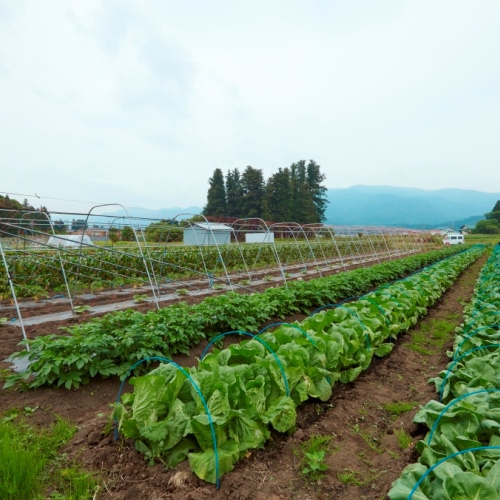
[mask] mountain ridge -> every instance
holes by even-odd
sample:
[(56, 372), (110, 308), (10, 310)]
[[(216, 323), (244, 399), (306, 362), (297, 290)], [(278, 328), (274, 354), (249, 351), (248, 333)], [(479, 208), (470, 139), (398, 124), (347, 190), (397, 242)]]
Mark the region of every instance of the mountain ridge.
[[(452, 188), (429, 190), (408, 187), (355, 185), (348, 188), (333, 188), (326, 191), (329, 202), (325, 213), (326, 223), (343, 225), (382, 225), (428, 229), (445, 226), (458, 227), (462, 225), (473, 225), (492, 209), (497, 200), (500, 200), (500, 193), (488, 193), (475, 190)], [(148, 219), (165, 219), (172, 218), (180, 214), (200, 214), (202, 207), (191, 205), (186, 208), (180, 207), (164, 208), (156, 210), (139, 207), (126, 207), (130, 216)], [(127, 217), (123, 209), (114, 212), (102, 214), (118, 217)]]

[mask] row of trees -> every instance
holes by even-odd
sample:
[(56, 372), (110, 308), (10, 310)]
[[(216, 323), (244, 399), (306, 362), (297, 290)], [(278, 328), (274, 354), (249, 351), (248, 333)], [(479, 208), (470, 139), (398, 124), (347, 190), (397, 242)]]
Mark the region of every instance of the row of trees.
[(484, 215), (487, 219), (478, 221), (473, 232), (480, 234), (500, 234), (500, 200), (498, 200), (495, 205), (492, 211)]
[(265, 220), (278, 222), (317, 223), (324, 221), (326, 208), (328, 201), (326, 195), (327, 189), (323, 184), (326, 178), (321, 172), (320, 167), (313, 159), (308, 162), (301, 160), (286, 168), (281, 168), (265, 181), (262, 170), (247, 166), (241, 174), (237, 168), (229, 171), (224, 175), (221, 169), (216, 169), (209, 181), (209, 187), (207, 195), (207, 203), (203, 210), (203, 215), (219, 217), (260, 218)]
[[(45, 231), (50, 230), (50, 216), (46, 207), (42, 206), (38, 209), (34, 208), (26, 199), (21, 203), (14, 199), (10, 199), (8, 195), (4, 196), (0, 195), (0, 237), (7, 236), (16, 236), (26, 234), (36, 234), (37, 231)], [(61, 221), (51, 221), (56, 232), (60, 232), (64, 230), (64, 223)]]

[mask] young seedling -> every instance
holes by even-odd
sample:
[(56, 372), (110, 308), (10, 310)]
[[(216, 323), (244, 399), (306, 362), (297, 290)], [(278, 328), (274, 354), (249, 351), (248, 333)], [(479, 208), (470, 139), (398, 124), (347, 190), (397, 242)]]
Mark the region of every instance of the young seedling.
[(404, 429), (399, 429), (401, 430), (395, 430), (394, 433), (396, 436), (398, 441), (398, 445), (401, 450), (404, 450), (410, 447), (413, 443), (413, 437), (406, 433)]
[(329, 443), (334, 436), (328, 436), (314, 435), (308, 440), (300, 445), (300, 449), (294, 451), (295, 455), (300, 458), (300, 472), (308, 481), (313, 482), (317, 481), (325, 476), (325, 472), (329, 469), (326, 463), (326, 454), (329, 449)]
[(140, 303), (148, 300), (148, 296), (144, 294), (137, 294), (133, 296), (134, 301), (138, 303)]
[(399, 402), (389, 403), (383, 404), (382, 406), (385, 410), (389, 412), (393, 420), (397, 419), (401, 414), (408, 412), (414, 409), (418, 404), (418, 402), (405, 402), (397, 401)]

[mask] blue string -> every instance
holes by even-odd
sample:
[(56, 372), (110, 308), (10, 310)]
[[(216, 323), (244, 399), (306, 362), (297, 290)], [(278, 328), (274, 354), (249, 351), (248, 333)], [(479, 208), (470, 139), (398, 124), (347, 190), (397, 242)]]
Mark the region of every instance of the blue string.
[(292, 324), (284, 322), (279, 322), (268, 325), (260, 330), (257, 335), (259, 335), (264, 332), (268, 329), (275, 326), (288, 326), (296, 329), (302, 333), (309, 341), (311, 343), (316, 347), (317, 347), (317, 345), (315, 341), (302, 329), (297, 325)]
[(453, 367), (462, 359), (469, 354), (476, 351), (484, 349), (488, 349), (494, 347), (500, 347), (500, 344), (492, 344), (490, 345), (477, 347), (469, 350), (467, 351), (461, 356), (454, 361), (452, 363), (448, 369), (441, 385), (439, 393), (439, 402), (443, 401), (442, 400), (442, 395), (444, 391), (444, 386), (450, 372)]
[(484, 393), (489, 393), (500, 392), (500, 389), (482, 389), (484, 390), (475, 391), (461, 396), (453, 400), (447, 405), (445, 407), (441, 412), (435, 422), (430, 432), (427, 444), (430, 445), (433, 435), (442, 416), (447, 412), (449, 408), (457, 403), (463, 399), (467, 398), (473, 395)]
[(453, 356), (454, 360), (457, 353), (458, 353), (465, 342), (470, 339), (477, 333), (482, 330), (490, 328), (498, 330), (498, 329), (500, 325), (498, 324), (492, 324), (494, 325), (490, 325), (479, 328), (475, 330), (469, 335), (465, 338), (457, 348)]
[[(467, 328), (465, 329), (463, 333), (465, 334), (469, 330), (471, 326), (479, 320), (483, 318), (480, 317), (478, 318), (477, 318), (469, 324)], [(483, 316), (485, 316), (489, 314), (496, 314), (494, 315), (500, 314), (500, 311), (486, 311)]]
[[(210, 412), (207, 404), (200, 389), (188, 373), (181, 367), (173, 361), (163, 357), (154, 356), (152, 357), (144, 358), (133, 365), (127, 373), (120, 386), (116, 402), (118, 404), (120, 403), (120, 399), (123, 388), (126, 381), (134, 369), (145, 361), (162, 361), (173, 365), (184, 374), (194, 387), (201, 400), (208, 418), (212, 436), (214, 450), (216, 482), (217, 490), (220, 486), (219, 471), (219, 461), (217, 443), (214, 427)], [(118, 438), (118, 422), (116, 418), (114, 420), (114, 437), (116, 441)]]
[(500, 446), (479, 446), (481, 447), (470, 448), (456, 452), (440, 460), (425, 472), (422, 476), (417, 482), (412, 489), (410, 493), (407, 498), (407, 500), (411, 500), (415, 492), (426, 477), (437, 467), (446, 461), (456, 456), (464, 454), (470, 452), (479, 451), (489, 449), (496, 449), (500, 450)]

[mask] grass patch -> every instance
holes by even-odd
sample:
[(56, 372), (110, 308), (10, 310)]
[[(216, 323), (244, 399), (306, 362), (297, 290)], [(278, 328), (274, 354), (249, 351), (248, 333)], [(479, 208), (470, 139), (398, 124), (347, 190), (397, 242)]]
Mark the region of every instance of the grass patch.
[(397, 437), (398, 445), (401, 450), (404, 450), (411, 446), (413, 442), (413, 439), (411, 435), (407, 434), (404, 430), (405, 429), (401, 429), (399, 430), (395, 430), (394, 433)]
[(300, 472), (309, 482), (314, 482), (325, 477), (325, 473), (328, 469), (326, 462), (326, 456), (329, 449), (329, 444), (333, 437), (333, 436), (312, 435), (308, 440), (301, 444), (299, 448), (294, 450), (294, 454), (300, 459)]
[(422, 322), (419, 328), (411, 332), (411, 342), (405, 345), (410, 349), (425, 356), (436, 354), (441, 351), (444, 345), (452, 336), (458, 324), (460, 316), (455, 313), (451, 313), (446, 319), (433, 319), (427, 322)]
[(379, 454), (383, 453), (384, 450), (379, 446), (378, 439), (368, 432), (361, 429), (358, 424), (354, 424), (352, 428), (354, 433), (360, 435), (368, 445), (370, 449), (371, 449)]
[(337, 477), (341, 483), (346, 484), (350, 484), (363, 487), (368, 486), (376, 479), (388, 471), (379, 471), (376, 469), (370, 469), (369, 473), (358, 471), (353, 470), (348, 468), (344, 468), (342, 473), (338, 472)]
[(81, 471), (64, 456), (58, 453), (59, 448), (67, 442), (74, 434), (76, 427), (64, 420), (59, 418), (49, 428), (39, 429), (31, 426), (27, 418), (20, 415), (18, 410), (10, 410), (0, 418), (0, 499), (30, 500), (45, 498), (72, 500), (92, 498), (97, 488), (97, 481), (92, 475)]
[(385, 410), (389, 412), (389, 413), (393, 419), (397, 419), (401, 414), (408, 412), (414, 409), (419, 403), (417, 402), (406, 402), (396, 401), (398, 402), (382, 404), (382, 406)]

